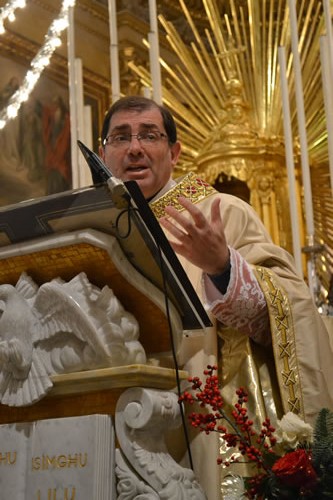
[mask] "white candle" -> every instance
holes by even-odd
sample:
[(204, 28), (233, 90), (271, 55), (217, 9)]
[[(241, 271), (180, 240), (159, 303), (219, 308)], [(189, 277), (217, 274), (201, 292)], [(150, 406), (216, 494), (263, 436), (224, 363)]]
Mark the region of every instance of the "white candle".
[(78, 154), (77, 137), (78, 131), (78, 122), (76, 102), (76, 94), (75, 49), (74, 22), (74, 8), (69, 6), (68, 15), (68, 20), (69, 22), (67, 32), (67, 43), (68, 65), (69, 95), (70, 120), (71, 142), (71, 158), (72, 180), (72, 188), (75, 189), (79, 187), (79, 177)]
[(285, 149), (289, 190), (289, 201), (291, 222), (292, 232), (293, 252), (296, 268), (300, 276), (303, 277), (299, 222), (297, 211), (297, 200), (295, 178), (294, 156), (293, 149), (293, 141), (290, 114), (290, 110), (286, 70), (285, 47), (278, 47), (278, 55), (280, 71), (280, 79), (282, 98), (283, 116), (285, 143)]
[[(93, 124), (92, 117), (92, 110), (90, 105), (85, 105), (83, 110), (84, 114), (84, 143), (89, 149), (93, 150), (93, 139), (92, 122)], [(92, 183), (92, 179), (90, 170), (86, 161), (85, 160), (85, 164), (82, 170), (79, 171), (82, 177), (81, 186), (90, 186)], [(82, 158), (84, 156), (81, 154)]]
[(117, 17), (116, 0), (108, 0), (109, 16), (109, 21), (110, 43), (110, 62), (111, 76), (112, 98), (112, 102), (114, 102), (120, 98), (120, 80), (119, 63), (118, 44), (117, 21)]
[[(85, 126), (84, 105), (83, 75), (82, 64), (81, 58), (75, 58), (75, 70), (76, 92), (75, 101), (76, 99), (77, 121), (77, 138), (85, 143), (85, 134), (84, 130)], [(83, 156), (78, 150), (78, 145), (77, 147), (78, 155), (78, 188), (88, 185), (85, 182), (85, 174), (87, 167), (86, 161)]]
[(159, 45), (158, 28), (157, 19), (156, 4), (156, 0), (149, 0), (150, 31), (148, 35), (148, 39), (150, 48), (150, 65), (152, 85), (153, 98), (158, 104), (162, 104), (161, 76), (161, 72), (159, 60)]
[(152, 33), (157, 32), (158, 28), (157, 17), (156, 0), (149, 0), (149, 11), (150, 25), (150, 29)]
[(145, 86), (144, 85), (143, 92), (143, 96), (147, 98), (151, 98), (151, 89), (149, 87)]
[(323, 0), (324, 15), (326, 31), (326, 35), (328, 40), (328, 56), (327, 61), (329, 65), (330, 77), (333, 81), (333, 35), (331, 15), (331, 7), (330, 9), (331, 0)]
[(320, 43), (323, 86), (324, 101), (325, 103), (326, 119), (328, 138), (328, 152), (329, 156), (330, 178), (331, 187), (333, 196), (333, 146), (332, 142), (333, 138), (333, 119), (332, 115), (333, 111), (333, 91), (332, 87), (333, 77), (333, 35), (331, 13), (331, 0), (323, 0), (324, 14), (326, 33), (326, 37), (321, 39)]
[(333, 110), (332, 81), (333, 81), (329, 63), (329, 39), (326, 34), (326, 36), (320, 36), (320, 46), (321, 66), (322, 78), (323, 92), (325, 108), (326, 120), (328, 143), (329, 171), (330, 169), (330, 179), (332, 194), (333, 196)]
[(300, 60), (298, 49), (298, 33), (295, 0), (288, 0), (289, 6), (290, 21), (291, 41), (293, 57), (293, 64), (295, 76), (295, 87), (298, 125), (300, 142), (301, 157), (302, 175), (304, 191), (304, 196), (305, 214), (308, 242), (308, 243), (312, 244), (314, 237), (314, 228), (313, 213), (312, 194), (308, 156), (307, 136), (306, 131), (304, 105), (303, 91)]

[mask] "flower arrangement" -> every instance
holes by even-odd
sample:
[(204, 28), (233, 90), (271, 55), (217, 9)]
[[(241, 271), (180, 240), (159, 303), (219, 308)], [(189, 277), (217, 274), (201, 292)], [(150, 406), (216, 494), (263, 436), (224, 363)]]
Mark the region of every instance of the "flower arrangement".
[(238, 463), (252, 463), (255, 467), (255, 473), (250, 477), (240, 478), (244, 485), (243, 497), (257, 500), (290, 499), (298, 499), (317, 500), (333, 498), (333, 412), (327, 409), (321, 409), (314, 429), (299, 418), (296, 414), (289, 412), (278, 423), (276, 430), (268, 418), (263, 422), (259, 432), (255, 431), (253, 421), (249, 418), (246, 406), (247, 394), (243, 387), (236, 391), (237, 399), (230, 416), (224, 409), (224, 402), (219, 389), (218, 378), (216, 374), (217, 367), (209, 365), (204, 372), (206, 379), (205, 384), (197, 377), (192, 377), (188, 380), (192, 383), (193, 394), (187, 391), (180, 396), (179, 401), (191, 405), (196, 402), (206, 411), (189, 413), (189, 419), (192, 426), (205, 433), (218, 432), (225, 441), (228, 448), (234, 448), (235, 452), (228, 461), (217, 457), (217, 463), (225, 467)]

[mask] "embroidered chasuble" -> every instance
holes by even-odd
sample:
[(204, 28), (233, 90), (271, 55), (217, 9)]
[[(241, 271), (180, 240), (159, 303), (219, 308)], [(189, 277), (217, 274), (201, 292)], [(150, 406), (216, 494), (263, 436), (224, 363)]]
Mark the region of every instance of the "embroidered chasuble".
[[(168, 191), (158, 195), (149, 205), (158, 219), (164, 215), (166, 205), (172, 205), (187, 216), (186, 212), (178, 202), (178, 196), (187, 197), (196, 205), (209, 221), (212, 202), (217, 196), (221, 199), (220, 208), (228, 245), (239, 253), (252, 268), (265, 297), (269, 314), (269, 330), (266, 335), (267, 345), (260, 345), (243, 333), (225, 326), (211, 315), (213, 326), (200, 336), (184, 337), (179, 356), (179, 364), (192, 375), (203, 378), (203, 371), (208, 364), (218, 364), (222, 395), (225, 401), (225, 408), (236, 403), (237, 397), (235, 391), (241, 386), (245, 387), (250, 396), (247, 405), (250, 417), (259, 425), (268, 415), (273, 423), (289, 411), (297, 413), (302, 419), (313, 424), (319, 410), (324, 407), (333, 408), (333, 356), (330, 346), (328, 333), (320, 316), (315, 307), (307, 286), (297, 274), (291, 256), (284, 250), (274, 244), (259, 217), (247, 203), (233, 196), (217, 192), (207, 183), (191, 173), (177, 181)], [(225, 470), (215, 463), (220, 453), (230, 453), (215, 433), (209, 436), (193, 432), (192, 447), (194, 470), (209, 500), (222, 499)], [(210, 313), (206, 298), (203, 271), (179, 256), (181, 262), (199, 297)], [(245, 475), (239, 465), (228, 468), (227, 472)]]

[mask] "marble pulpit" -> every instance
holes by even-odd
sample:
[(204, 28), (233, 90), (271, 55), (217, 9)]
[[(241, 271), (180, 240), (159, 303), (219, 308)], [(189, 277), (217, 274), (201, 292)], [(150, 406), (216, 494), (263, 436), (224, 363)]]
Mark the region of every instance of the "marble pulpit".
[[(96, 197), (97, 188), (89, 188), (94, 207), (87, 209), (86, 192), (80, 205), (75, 194), (75, 203), (69, 204), (63, 195), (66, 217), (59, 215), (58, 197), (50, 198), (57, 203), (52, 211), (47, 198), (47, 208), (37, 214), (38, 201), (0, 210), (0, 424), (4, 424), (97, 414), (108, 414), (113, 416), (118, 445), (115, 470), (119, 499), (143, 498), (183, 498), (204, 499), (204, 495), (191, 469), (177, 463), (184, 449), (171, 450), (168, 436), (174, 432), (182, 434), (176, 380), (186, 380), (187, 374), (180, 370), (176, 378), (175, 357), (183, 335), (190, 335), (192, 326), (197, 331), (206, 322), (193, 312), (194, 320), (189, 320), (188, 313), (193, 305), (177, 300), (177, 294), (182, 293), (182, 284), (163, 291), (158, 264), (145, 244), (144, 232), (139, 230), (139, 236), (125, 242), (129, 214), (115, 211), (106, 201), (107, 189), (102, 185), (103, 196)], [(25, 224), (36, 225), (29, 232), (25, 226), (21, 228), (21, 236), (15, 236), (12, 227)], [(25, 207), (24, 220), (19, 217)]]

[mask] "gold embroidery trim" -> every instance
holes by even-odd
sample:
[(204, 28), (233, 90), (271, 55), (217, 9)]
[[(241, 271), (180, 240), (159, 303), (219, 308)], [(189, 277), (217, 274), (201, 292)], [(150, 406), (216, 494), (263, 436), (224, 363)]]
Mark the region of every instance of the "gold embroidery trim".
[(150, 206), (154, 214), (158, 219), (165, 215), (165, 207), (170, 205), (174, 207), (179, 211), (185, 210), (179, 203), (178, 199), (180, 196), (188, 198), (194, 204), (199, 202), (209, 196), (216, 193), (216, 190), (209, 184), (195, 175), (194, 173), (189, 173), (178, 181), (177, 184), (161, 197), (155, 201), (150, 203)]
[(255, 270), (257, 277), (265, 295), (269, 311), (272, 335), (272, 344), (273, 348), (277, 374), (283, 406), (286, 411), (290, 411), (304, 418), (304, 410), (297, 358), (295, 334), (290, 304), (287, 295), (272, 273), (265, 268), (257, 266)]

